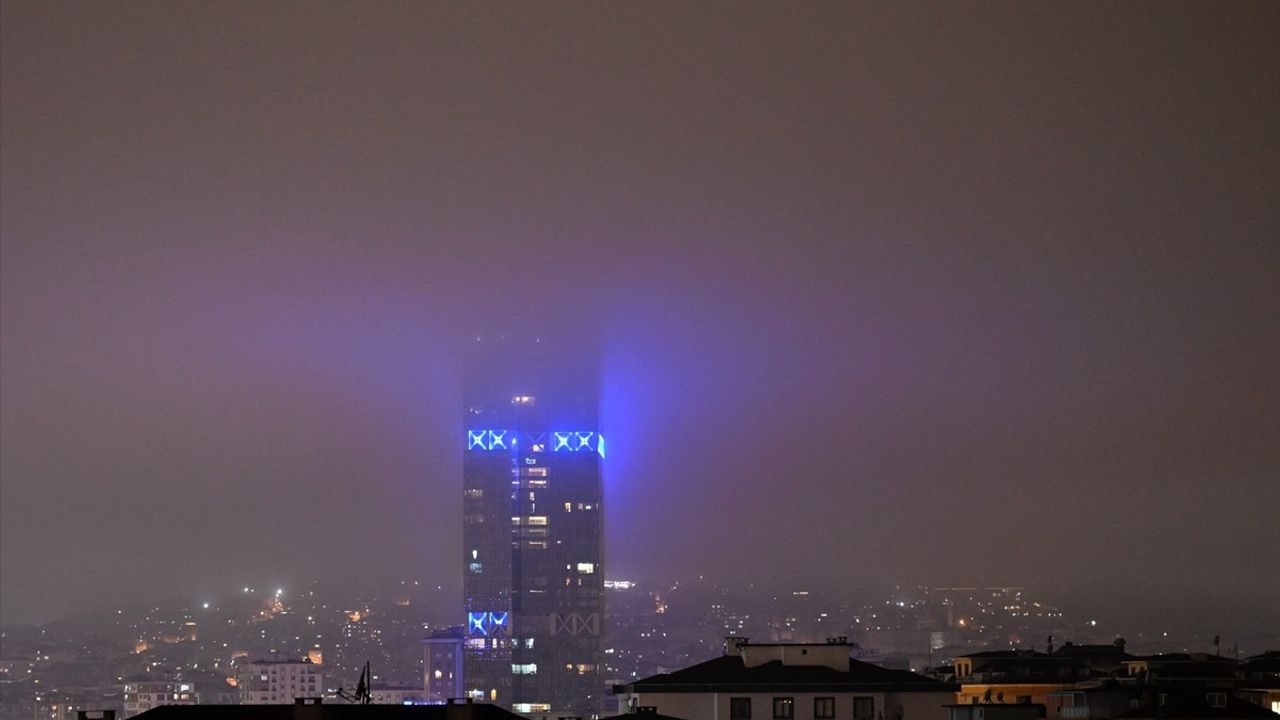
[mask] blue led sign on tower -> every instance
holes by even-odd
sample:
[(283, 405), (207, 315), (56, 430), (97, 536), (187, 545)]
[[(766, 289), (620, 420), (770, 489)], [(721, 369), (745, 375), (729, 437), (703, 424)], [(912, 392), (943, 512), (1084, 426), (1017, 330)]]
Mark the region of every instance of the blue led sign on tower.
[(468, 612), (468, 636), (487, 636), (499, 630), (506, 632), (509, 628), (509, 612)]
[[(594, 450), (604, 457), (604, 438), (600, 433), (589, 431), (555, 431), (550, 433), (553, 441), (551, 450), (555, 452), (572, 452)], [(467, 430), (467, 449), (491, 451), (506, 450), (515, 450), (519, 445), (518, 441), (520, 436), (515, 430)], [(542, 452), (546, 449), (543, 443), (546, 433), (524, 435), (529, 442), (529, 452)]]

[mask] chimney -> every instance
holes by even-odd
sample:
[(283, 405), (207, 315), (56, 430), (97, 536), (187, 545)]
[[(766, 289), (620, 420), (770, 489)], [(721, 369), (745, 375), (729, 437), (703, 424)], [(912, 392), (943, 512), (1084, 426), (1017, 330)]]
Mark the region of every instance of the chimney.
[(295, 698), (293, 716), (294, 720), (318, 720), (322, 717), (321, 698)]

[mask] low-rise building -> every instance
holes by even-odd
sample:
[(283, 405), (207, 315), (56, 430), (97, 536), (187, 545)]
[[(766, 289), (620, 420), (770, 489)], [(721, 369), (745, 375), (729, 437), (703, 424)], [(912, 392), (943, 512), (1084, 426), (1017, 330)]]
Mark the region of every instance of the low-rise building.
[(464, 636), (461, 627), (438, 632), (424, 640), (423, 685), (427, 701), (443, 703), (450, 699), (462, 698), (465, 692), (463, 684)]
[(124, 702), (124, 718), (130, 718), (160, 705), (195, 705), (199, 700), (194, 686), (191, 682), (173, 678), (155, 679), (144, 679), (140, 678), (125, 682), (123, 690)]
[(1263, 707), (1275, 713), (1280, 713), (1280, 652), (1272, 651), (1248, 658), (1238, 667), (1239, 679), (1238, 693), (1240, 697)]
[(241, 663), (237, 668), (236, 674), (238, 695), (241, 704), (289, 704), (298, 699), (324, 697), (322, 667), (308, 659), (298, 660), (259, 660)]
[(909, 671), (887, 669), (849, 658), (852, 644), (842, 637), (823, 643), (778, 643), (754, 644), (743, 638), (728, 638), (724, 656), (673, 672), (662, 674), (613, 687), (623, 709), (645, 708), (651, 712), (690, 720), (948, 720), (947, 706), (953, 702), (955, 687)]
[(424, 689), (420, 687), (386, 684), (373, 684), (369, 690), (371, 703), (381, 705), (415, 705), (428, 703)]

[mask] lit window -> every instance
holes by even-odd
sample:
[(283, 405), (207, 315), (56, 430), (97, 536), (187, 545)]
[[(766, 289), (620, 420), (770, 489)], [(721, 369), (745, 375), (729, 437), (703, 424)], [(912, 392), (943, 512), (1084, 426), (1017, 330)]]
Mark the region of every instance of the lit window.
[(577, 564), (577, 572), (584, 574), (594, 574), (594, 563), (589, 563), (581, 562)]
[(474, 488), (470, 488), (465, 491), (465, 495), (466, 499), (479, 499), (483, 497), (483, 489)]
[(469, 565), (469, 571), (477, 574), (482, 573), (482, 563), (478, 562), (470, 562)]
[(542, 478), (547, 476), (547, 469), (542, 467), (533, 467), (525, 469), (525, 475), (528, 477), (537, 477)]
[(773, 718), (776, 720), (792, 720), (794, 717), (794, 697), (775, 697), (773, 700)]
[(546, 526), (548, 523), (548, 518), (545, 516), (529, 516), (527, 519), (527, 524), (535, 526)]
[(537, 673), (537, 663), (527, 663), (523, 664), (512, 664), (512, 671), (514, 674), (525, 675), (532, 675)]

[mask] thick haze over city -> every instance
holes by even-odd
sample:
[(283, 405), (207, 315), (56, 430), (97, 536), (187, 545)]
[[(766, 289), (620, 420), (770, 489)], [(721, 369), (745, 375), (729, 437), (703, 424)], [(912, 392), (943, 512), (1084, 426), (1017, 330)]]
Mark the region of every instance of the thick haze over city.
[(608, 577), (658, 581), (685, 576), (868, 596), (896, 585), (1025, 585), (1084, 616), (1280, 632), (1280, 5), (1273, 3), (22, 3), (0, 4), (0, 422), (0, 620), (8, 626), (157, 598), (207, 598), (248, 584), (291, 588), (318, 581), (353, 587), (416, 578), (461, 594), (462, 379), (468, 342), (476, 333), (526, 335), (601, 361)]

